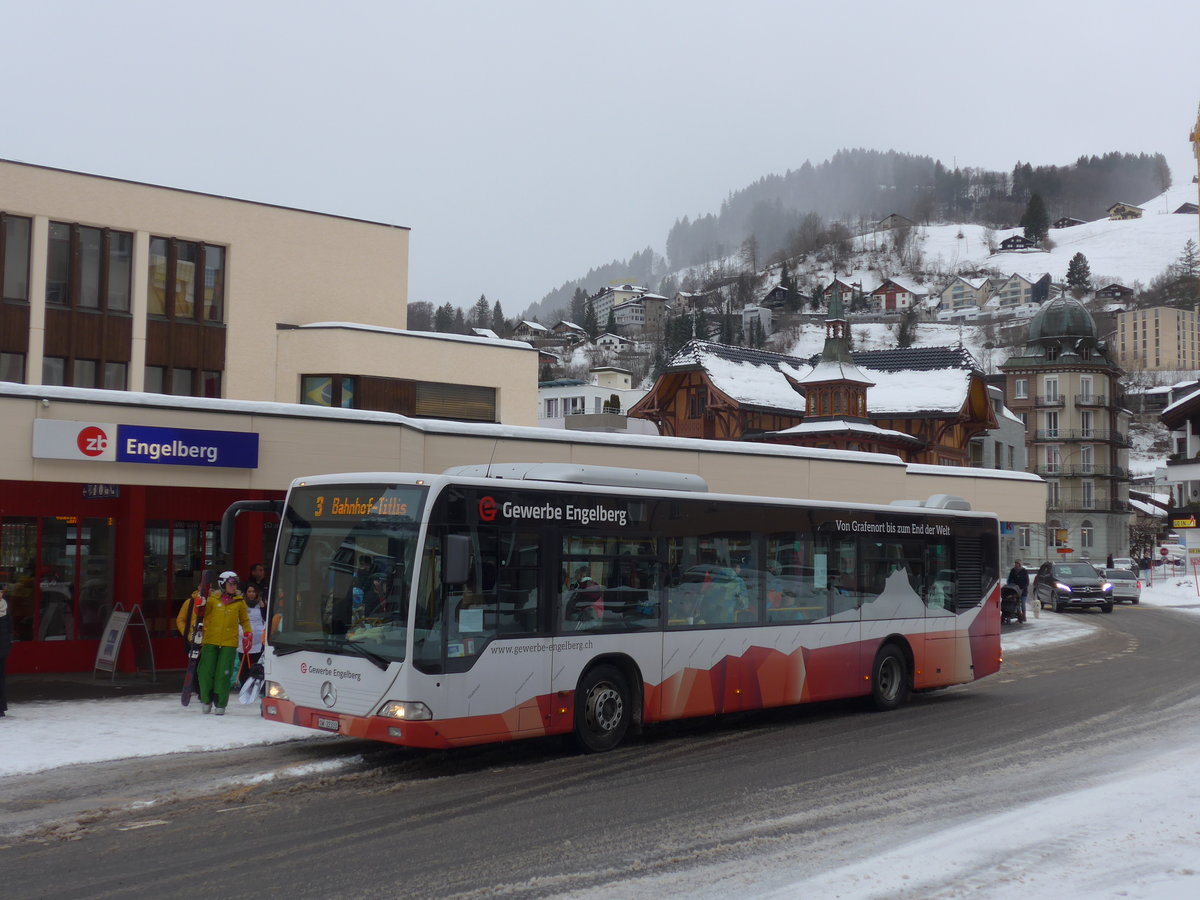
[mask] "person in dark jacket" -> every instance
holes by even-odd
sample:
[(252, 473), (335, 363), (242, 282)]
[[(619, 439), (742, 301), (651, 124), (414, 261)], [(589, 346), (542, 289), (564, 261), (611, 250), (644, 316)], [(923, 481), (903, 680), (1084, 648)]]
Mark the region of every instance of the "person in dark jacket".
[(1020, 621), (1025, 623), (1026, 617), (1026, 601), (1029, 585), (1029, 578), (1028, 573), (1022, 565), (1020, 559), (1014, 561), (1014, 564), (1007, 577), (1007, 583), (1015, 586), (1020, 592), (1021, 610)]
[(6, 586), (0, 586), (0, 717), (5, 717), (7, 708), (6, 681), (6, 664), (13, 637), (13, 617), (6, 598), (7, 590)]

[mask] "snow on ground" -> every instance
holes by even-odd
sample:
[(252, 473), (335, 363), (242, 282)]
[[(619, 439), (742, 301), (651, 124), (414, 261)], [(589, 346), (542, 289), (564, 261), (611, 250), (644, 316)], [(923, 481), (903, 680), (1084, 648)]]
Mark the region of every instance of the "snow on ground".
[[(1054, 281), (1063, 281), (1071, 258), (1078, 252), (1083, 252), (1098, 288), (1114, 280), (1131, 287), (1136, 281), (1146, 285), (1177, 260), (1187, 241), (1196, 239), (1197, 223), (1194, 215), (1172, 213), (1185, 202), (1197, 203), (1197, 187), (1188, 180), (1147, 201), (1125, 200), (1141, 206), (1144, 211), (1141, 219), (1114, 221), (1105, 218), (1064, 229), (1051, 229), (1049, 237), (1054, 246), (1049, 252), (1038, 250), (990, 253), (984, 227), (965, 224), (918, 226), (913, 230), (926, 267), (951, 273), (965, 270), (994, 269), (1007, 276), (1014, 273), (1036, 277), (1048, 272)], [(859, 246), (865, 249), (889, 244), (889, 233), (873, 233), (859, 238)], [(1023, 233), (1021, 228), (996, 231), (993, 238), (996, 244), (1008, 237)]]
[[(952, 833), (938, 834), (768, 892), (765, 874), (756, 873), (752, 859), (745, 864), (739, 894), (758, 897), (817, 897), (859, 900), (870, 898), (986, 897), (990, 900), (1025, 900), (1029, 897), (1179, 900), (1200, 896), (1200, 761), (1190, 743), (1163, 749), (1129, 769), (1126, 777), (955, 826)], [(332, 736), (260, 719), (257, 705), (243, 706), (232, 700), (227, 716), (202, 715), (198, 703), (184, 709), (173, 695), (163, 695), (93, 701), (32, 703), (12, 706), (0, 725), (0, 776), (41, 771), (61, 766), (170, 753), (208, 751), (297, 740), (329, 740)], [(1093, 627), (1082, 614), (1030, 613), (1026, 624), (1004, 634), (1004, 653), (1080, 637)], [(1176, 574), (1144, 588), (1142, 603), (1200, 614), (1200, 597), (1193, 578)], [(1089, 840), (1048, 839), (1055, 835), (1095, 835)], [(696, 883), (693, 896), (708, 896), (704, 885)], [(772, 871), (769, 882), (778, 886), (782, 872)], [(1199, 721), (1191, 731), (1200, 740)]]

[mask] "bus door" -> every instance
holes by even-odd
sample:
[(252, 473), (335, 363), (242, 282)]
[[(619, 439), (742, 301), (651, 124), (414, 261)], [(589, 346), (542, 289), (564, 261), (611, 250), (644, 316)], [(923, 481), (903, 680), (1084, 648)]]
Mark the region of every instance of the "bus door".
[(530, 736), (544, 732), (547, 720), (540, 708), (549, 692), (551, 651), (538, 606), (540, 534), (487, 527), (452, 530), (468, 537), (470, 550), (465, 583), (444, 583), (441, 574), (441, 539), (432, 527), (425, 549), (418, 597), (415, 632), (421, 645), (414, 650), (419, 671), (442, 676), (423, 679), (426, 689), (437, 701), (436, 717), (450, 720), (456, 737), (505, 736)]

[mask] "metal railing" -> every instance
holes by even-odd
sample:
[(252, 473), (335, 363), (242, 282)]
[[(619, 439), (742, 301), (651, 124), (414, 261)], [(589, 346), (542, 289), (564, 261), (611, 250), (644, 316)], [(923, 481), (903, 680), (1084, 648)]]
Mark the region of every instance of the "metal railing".
[(1088, 441), (1114, 443), (1124, 446), (1129, 446), (1127, 435), (1120, 432), (1104, 429), (1072, 429), (1061, 428), (1057, 429), (1039, 429), (1035, 431), (1035, 441), (1041, 442), (1048, 441)]

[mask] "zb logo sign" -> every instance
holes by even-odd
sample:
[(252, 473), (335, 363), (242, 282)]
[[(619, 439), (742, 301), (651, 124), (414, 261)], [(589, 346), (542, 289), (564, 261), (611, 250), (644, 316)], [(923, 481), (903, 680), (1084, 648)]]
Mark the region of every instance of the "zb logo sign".
[(95, 426), (89, 426), (79, 432), (77, 438), (77, 445), (80, 452), (89, 457), (98, 457), (107, 450), (109, 439), (103, 429)]

